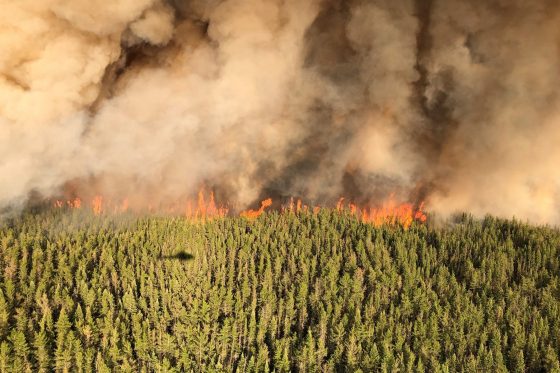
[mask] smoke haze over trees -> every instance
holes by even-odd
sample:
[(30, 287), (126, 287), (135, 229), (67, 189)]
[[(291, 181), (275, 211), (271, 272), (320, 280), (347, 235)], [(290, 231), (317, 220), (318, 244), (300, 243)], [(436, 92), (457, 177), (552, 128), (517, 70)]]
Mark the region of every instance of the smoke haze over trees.
[(543, 222), (559, 223), (560, 101), (560, 4), (555, 0), (492, 0), (370, 1), (228, 0), (224, 1), (92, 0), (0, 1), (0, 207), (24, 202), (34, 193), (49, 197), (68, 189), (141, 199), (173, 200), (206, 185), (221, 192), (229, 201), (244, 207), (264, 197), (300, 196), (316, 203), (326, 203), (342, 195), (361, 202), (382, 201), (394, 192), (399, 199), (415, 202), (425, 200), (429, 209), (443, 213), (466, 209), (476, 214), (492, 213)]

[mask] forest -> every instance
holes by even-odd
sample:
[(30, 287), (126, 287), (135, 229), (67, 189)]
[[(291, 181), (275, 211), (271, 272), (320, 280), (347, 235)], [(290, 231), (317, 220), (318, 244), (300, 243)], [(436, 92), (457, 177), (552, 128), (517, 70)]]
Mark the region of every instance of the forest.
[(462, 214), (441, 224), (415, 222), (406, 227), (395, 223), (377, 226), (360, 221), (347, 212), (325, 209), (318, 212), (267, 212), (255, 218), (223, 217), (201, 221), (170, 216), (96, 215), (83, 209), (60, 209), (24, 213), (0, 221), (0, 372), (336, 372), (560, 372), (560, 230), (490, 217), (478, 219)]

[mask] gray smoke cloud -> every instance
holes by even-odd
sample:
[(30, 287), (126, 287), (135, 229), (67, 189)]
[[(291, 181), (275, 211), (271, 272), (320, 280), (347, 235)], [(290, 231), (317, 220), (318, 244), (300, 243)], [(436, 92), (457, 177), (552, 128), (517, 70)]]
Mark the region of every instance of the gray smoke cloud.
[(321, 205), (345, 196), (360, 202), (378, 203), (393, 193), (399, 201), (426, 202), (429, 209), (445, 214), (457, 211), (515, 216), (537, 222), (560, 223), (560, 146), (560, 84), (560, 6), (556, 0), (474, 0), (312, 0), (308, 1), (286, 0), (43, 0), (0, 0), (0, 207), (26, 202), (33, 193), (48, 197), (63, 193), (100, 194), (142, 201), (172, 201), (195, 192), (204, 184), (241, 209), (264, 197), (298, 196)]

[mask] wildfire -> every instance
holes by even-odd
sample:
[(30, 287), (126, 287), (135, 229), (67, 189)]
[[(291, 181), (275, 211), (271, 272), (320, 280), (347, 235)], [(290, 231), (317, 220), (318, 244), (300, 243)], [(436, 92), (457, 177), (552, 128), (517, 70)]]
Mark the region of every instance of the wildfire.
[(101, 196), (95, 196), (92, 202), (92, 208), (95, 215), (100, 215), (103, 210), (103, 197)]
[[(287, 206), (283, 206), (281, 211), (284, 213), (287, 212), (299, 213), (300, 212), (307, 212), (310, 210), (309, 206), (305, 204), (299, 199), (295, 202), (293, 197), (289, 199), (291, 200)], [(316, 214), (321, 210), (320, 206), (314, 206), (313, 209), (313, 213)]]
[(336, 209), (341, 212), (347, 209), (351, 214), (359, 219), (363, 222), (372, 224), (376, 226), (386, 225), (394, 225), (398, 224), (407, 229), (414, 221), (424, 222), (428, 219), (423, 210), (424, 207), (423, 202), (416, 210), (413, 205), (409, 203), (396, 203), (393, 196), (379, 207), (360, 207), (354, 204), (350, 203), (346, 206), (342, 197), (338, 202)]
[(200, 190), (198, 194), (197, 202), (195, 205), (192, 200), (187, 201), (186, 206), (185, 212), (184, 216), (189, 219), (196, 220), (201, 219), (201, 220), (218, 218), (227, 216), (229, 210), (225, 207), (217, 207), (215, 201), (213, 192), (210, 193), (207, 203), (204, 190)]
[[(196, 200), (187, 200), (181, 208), (181, 203), (176, 203), (166, 206), (155, 206), (149, 203), (146, 210), (150, 213), (163, 213), (175, 215), (182, 215), (186, 218), (193, 220), (204, 220), (228, 216), (228, 208), (222, 206), (218, 207), (215, 202), (213, 191), (207, 197), (205, 192), (202, 188), (199, 192)], [(90, 201), (89, 206), (94, 215), (98, 216), (108, 213), (124, 213), (131, 210), (129, 199), (125, 198), (121, 201), (106, 200), (101, 195), (96, 195)], [(55, 200), (52, 205), (56, 208), (60, 208), (67, 207), (71, 209), (82, 209), (82, 199), (75, 198), (67, 201), (61, 200)], [(142, 213), (143, 209), (135, 208), (133, 211)]]
[[(397, 203), (392, 195), (388, 201), (384, 202), (380, 207), (364, 206), (359, 206), (353, 203), (345, 204), (345, 198), (340, 198), (336, 205), (335, 210), (341, 213), (347, 212), (362, 222), (376, 226), (389, 225), (400, 225), (408, 229), (414, 221), (424, 223), (428, 219), (424, 211), (424, 204), (422, 203), (416, 208), (411, 203)], [(292, 198), (287, 206), (282, 208), (282, 212), (292, 212), (294, 213), (307, 212), (311, 209), (299, 199), (296, 201)], [(314, 206), (312, 210), (315, 215), (323, 209), (319, 206)]]
[[(322, 210), (334, 210), (340, 213), (347, 213), (364, 223), (376, 226), (389, 225), (402, 225), (405, 229), (410, 227), (414, 221), (423, 223), (427, 220), (423, 203), (417, 207), (409, 203), (397, 203), (392, 195), (388, 200), (378, 207), (368, 206), (359, 206), (353, 203), (345, 203), (345, 198), (340, 198), (334, 209), (317, 206), (308, 206), (299, 199), (295, 201), (292, 197), (287, 205), (282, 206), (281, 213), (310, 213), (317, 214)], [(176, 203), (166, 206), (160, 206), (148, 205), (147, 210), (151, 213), (163, 213), (173, 215), (181, 215), (191, 221), (203, 221), (226, 217), (229, 213), (229, 208), (217, 204), (213, 192), (207, 193), (202, 188), (195, 199), (190, 199), (182, 203)], [(103, 196), (97, 195), (92, 198), (89, 204), (85, 203), (79, 197), (68, 200), (55, 200), (52, 205), (57, 208), (83, 209), (88, 205), (95, 216), (111, 213), (123, 213), (131, 210), (130, 203), (127, 198), (117, 202), (104, 199)], [(264, 213), (272, 204), (272, 198), (262, 200), (260, 209), (242, 211), (239, 216), (250, 219), (255, 219)], [(147, 211), (140, 209), (133, 209), (134, 212)]]
[(264, 212), (266, 208), (271, 206), (272, 204), (272, 200), (273, 199), (269, 198), (264, 200), (261, 203), (261, 207), (257, 210), (249, 210), (241, 212), (240, 216), (245, 217), (251, 219), (257, 218), (259, 216)]

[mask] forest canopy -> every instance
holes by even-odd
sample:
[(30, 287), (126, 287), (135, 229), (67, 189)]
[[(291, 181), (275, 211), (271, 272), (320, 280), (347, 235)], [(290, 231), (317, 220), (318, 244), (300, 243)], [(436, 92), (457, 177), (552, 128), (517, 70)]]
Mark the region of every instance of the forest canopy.
[(172, 217), (94, 216), (91, 212), (63, 210), (24, 214), (0, 223), (0, 371), (133, 372), (328, 371), (487, 371), (560, 371), (560, 231), (492, 217), (478, 220), (465, 215), (440, 227), (416, 222), (407, 229), (397, 225), (376, 227), (359, 221), (348, 214), (325, 210), (318, 213), (266, 213), (255, 219), (227, 217), (201, 222)]

